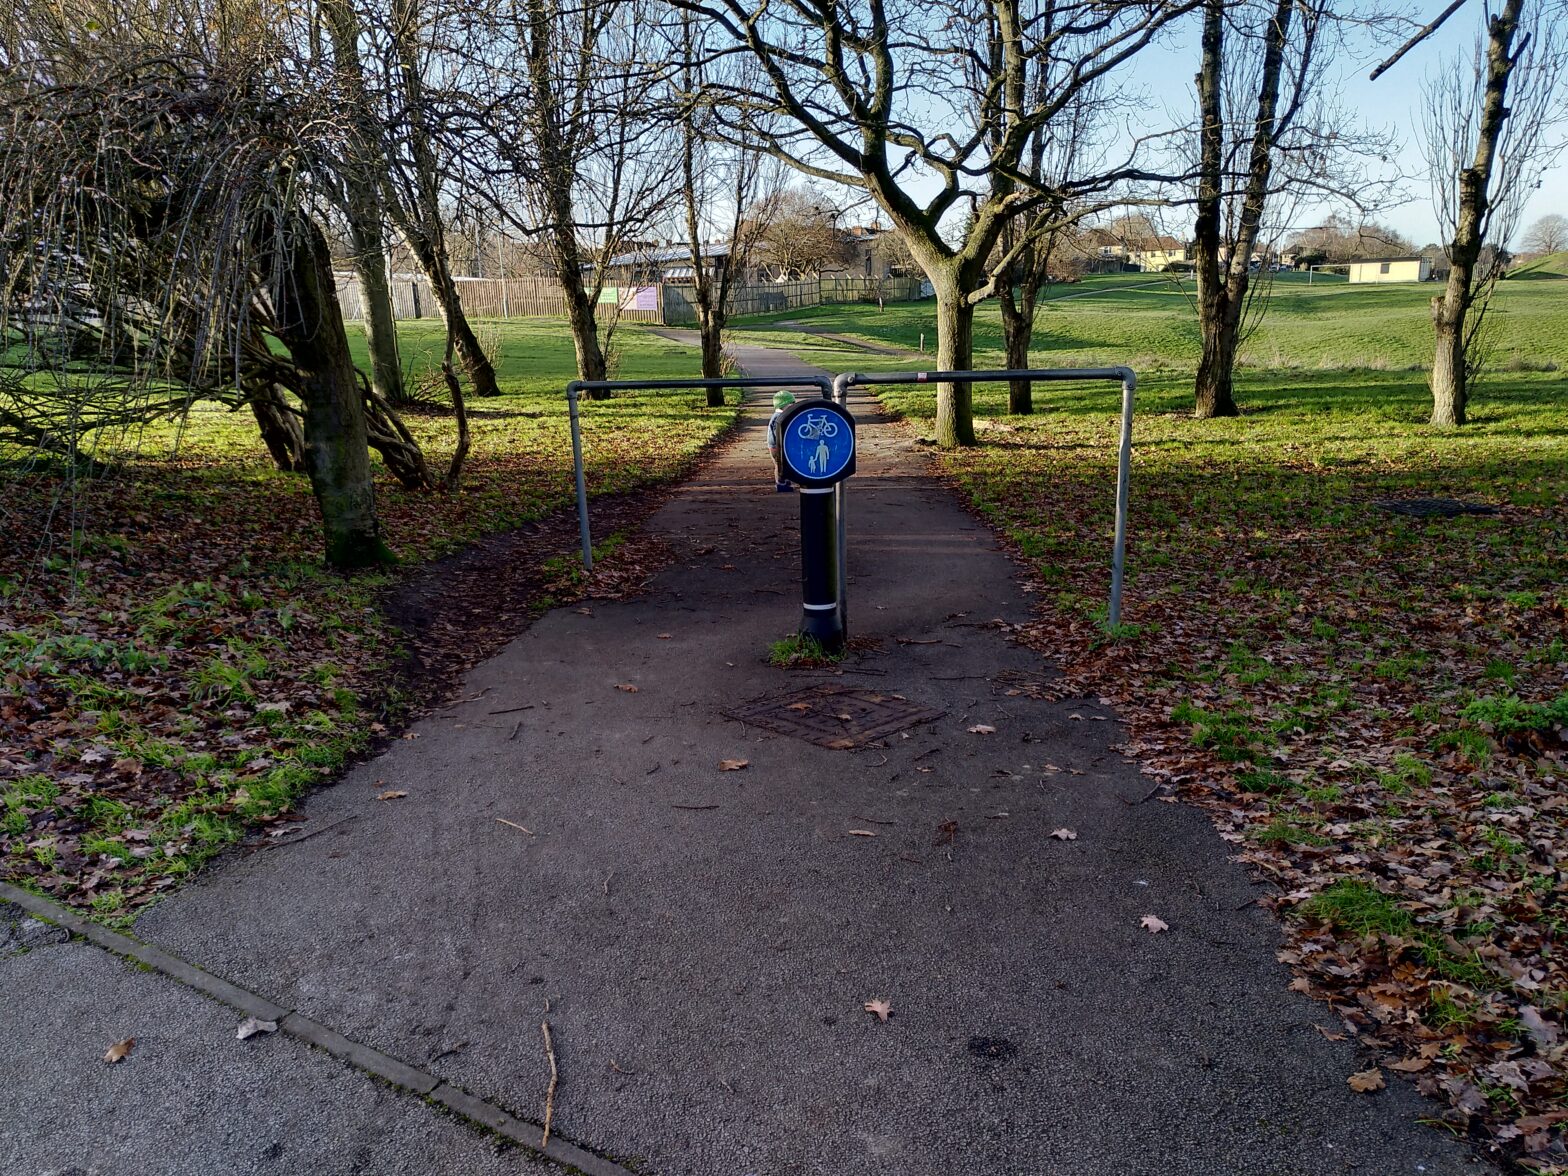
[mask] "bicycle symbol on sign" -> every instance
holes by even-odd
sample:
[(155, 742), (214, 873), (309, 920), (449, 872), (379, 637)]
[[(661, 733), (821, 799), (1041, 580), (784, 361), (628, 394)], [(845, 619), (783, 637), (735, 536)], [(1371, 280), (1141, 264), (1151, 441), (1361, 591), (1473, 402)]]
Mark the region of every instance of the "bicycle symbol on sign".
[(812, 475), (826, 476), (832, 457), (827, 439), (835, 437), (839, 430), (838, 422), (828, 413), (808, 413), (794, 426), (796, 436), (805, 441), (815, 440), (818, 444), (808, 453), (807, 472)]
[(835, 437), (838, 431), (838, 425), (832, 416), (819, 413), (810, 413), (796, 427), (797, 435), (806, 440)]

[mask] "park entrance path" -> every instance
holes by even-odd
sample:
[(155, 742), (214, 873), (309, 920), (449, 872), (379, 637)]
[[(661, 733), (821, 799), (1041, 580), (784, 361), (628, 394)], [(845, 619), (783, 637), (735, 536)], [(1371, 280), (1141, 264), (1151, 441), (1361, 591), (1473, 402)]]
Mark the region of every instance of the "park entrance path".
[[(1029, 615), (1007, 558), (931, 473), (905, 432), (858, 399), (863, 445), (851, 498), (851, 631), (873, 645), (840, 674), (773, 670), (763, 656), (799, 615), (794, 495), (774, 494), (763, 439), (766, 397), (751, 403), (738, 437), (651, 519), (675, 558), (641, 599), (556, 609), (468, 678), (462, 702), (417, 724), (392, 749), (309, 801), (312, 839), (233, 861), (142, 917), (136, 931), (174, 953), (526, 1117), (541, 1116), (549, 1073), (539, 1030), (547, 1005), (560, 1072), (553, 1125), (563, 1137), (658, 1176), (851, 1176), (1471, 1173), (1485, 1170), (1456, 1142), (1415, 1122), (1431, 1109), (1400, 1081), (1374, 1096), (1350, 1093), (1345, 1077), (1367, 1064), (1313, 1003), (1288, 991), (1274, 922), (1251, 904), (1256, 892), (1201, 814), (1147, 797), (1149, 785), (1117, 752), (1116, 718), (1092, 699), (1053, 703), (1037, 697), (1050, 671), (999, 627)], [(897, 695), (944, 716), (859, 751), (831, 750), (724, 717), (734, 707), (822, 682)], [(797, 361), (746, 348), (739, 359), (754, 374), (781, 375)], [(862, 1010), (873, 998), (892, 1002), (887, 1024)], [(1171, 926), (1158, 936), (1139, 927), (1149, 913)]]

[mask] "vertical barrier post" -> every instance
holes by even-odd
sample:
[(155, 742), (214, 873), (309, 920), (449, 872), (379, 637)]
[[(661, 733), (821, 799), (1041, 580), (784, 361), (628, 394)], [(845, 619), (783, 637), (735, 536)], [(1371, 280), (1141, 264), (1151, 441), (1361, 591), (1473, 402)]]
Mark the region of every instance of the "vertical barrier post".
[(585, 571), (593, 571), (593, 561), (579, 414), (580, 383), (574, 380), (567, 387), (577, 503), (582, 559)]
[[(847, 481), (840, 481), (834, 488), (835, 493), (837, 522), (837, 585), (838, 613), (841, 625), (847, 637)], [(839, 374), (833, 378), (833, 397), (839, 405), (847, 410), (848, 387), (855, 377), (851, 374)]]
[(1125, 564), (1125, 549), (1129, 496), (1131, 439), (1136, 377), (1132, 370), (1123, 368), (1121, 372), (1123, 393), (1117, 483), (1112, 578), (1108, 616), (1109, 626), (1114, 627), (1120, 624), (1122, 594)]

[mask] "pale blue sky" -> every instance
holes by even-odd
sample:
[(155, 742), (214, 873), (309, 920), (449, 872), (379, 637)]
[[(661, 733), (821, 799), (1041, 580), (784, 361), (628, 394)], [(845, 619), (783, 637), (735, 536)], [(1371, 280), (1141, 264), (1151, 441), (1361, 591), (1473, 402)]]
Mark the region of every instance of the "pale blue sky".
[[(1421, 245), (1440, 238), (1420, 143), (1421, 82), (1463, 50), (1468, 69), (1469, 52), (1481, 27), (1482, 0), (1472, 0), (1434, 34), (1373, 83), (1367, 78), (1373, 68), (1390, 54), (1391, 48), (1362, 42), (1354, 53), (1343, 54), (1328, 63), (1327, 85), (1348, 112), (1370, 126), (1393, 131), (1402, 147), (1393, 162), (1395, 170), (1411, 177), (1404, 186), (1407, 201), (1384, 208), (1375, 217)], [(1195, 103), (1192, 86), (1197, 57), (1195, 30), (1186, 30), (1181, 37), (1155, 50), (1134, 72), (1146, 82), (1155, 100), (1188, 117)], [(1548, 173), (1526, 207), (1520, 233), (1539, 216), (1555, 212), (1568, 215), (1568, 166), (1561, 162)], [(1423, 21), (1436, 15), (1444, 5), (1438, 0), (1420, 0), (1414, 6)], [(1295, 227), (1322, 219), (1325, 208), (1303, 212)]]

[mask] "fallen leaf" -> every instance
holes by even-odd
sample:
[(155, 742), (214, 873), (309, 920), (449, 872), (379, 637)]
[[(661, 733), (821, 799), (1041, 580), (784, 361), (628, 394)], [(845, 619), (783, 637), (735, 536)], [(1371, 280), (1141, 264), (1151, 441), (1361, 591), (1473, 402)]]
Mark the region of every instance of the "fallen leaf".
[(668, 633), (661, 633), (657, 635), (657, 640), (668, 640), (672, 639), (672, 635)]
[(812, 710), (811, 704), (803, 702), (797, 702), (788, 705), (787, 709), (794, 712), (802, 713)]
[(1150, 914), (1140, 917), (1140, 926), (1155, 934), (1168, 931), (1169, 925), (1157, 916)]
[(1319, 1024), (1314, 1023), (1313, 1028), (1317, 1030), (1324, 1038), (1330, 1041), (1343, 1041), (1347, 1040), (1346, 1034), (1332, 1031)]
[(880, 1022), (886, 1023), (891, 1012), (891, 1002), (886, 1000), (874, 999), (865, 1002), (863, 1007), (865, 1011), (876, 1016)]
[(136, 1037), (129, 1037), (111, 1045), (104, 1055), (103, 1060), (110, 1064), (118, 1064), (128, 1056), (136, 1042)]
[(1536, 1046), (1541, 1049), (1553, 1048), (1558, 1042), (1560, 1033), (1557, 1027), (1544, 1020), (1536, 1006), (1526, 1005), (1519, 1009), (1519, 1022), (1529, 1035)]
[(841, 738), (830, 742), (825, 746), (829, 749), (834, 750), (848, 750), (853, 749), (856, 745), (854, 740), (849, 738)]
[(239, 1024), (236, 1033), (236, 1038), (242, 1041), (259, 1034), (276, 1032), (279, 1022), (262, 1020), (255, 1017), (248, 1017)]
[(976, 734), (990, 734), (995, 732), (995, 727), (987, 724), (978, 724), (967, 728), (968, 732)]
[(745, 759), (726, 759), (719, 762), (719, 769), (722, 771), (737, 771), (745, 769), (748, 765), (749, 761)]
[(1432, 1066), (1432, 1058), (1415, 1057), (1388, 1064), (1388, 1069), (1406, 1073), (1414, 1073), (1422, 1071)]
[(1385, 1088), (1386, 1082), (1377, 1066), (1367, 1070), (1353, 1074), (1347, 1079), (1347, 1085), (1354, 1091), (1360, 1093), (1367, 1093)]
[(629, 693), (636, 693), (640, 690), (636, 685), (628, 683), (616, 684), (616, 689)]
[(1052, 831), (1050, 835), (1053, 838), (1064, 841), (1069, 841), (1076, 840), (1078, 836), (1074, 830), (1064, 827)]
[(378, 794), (377, 799), (380, 801), (385, 801), (407, 797), (408, 793), (404, 790), (388, 790)]
[(874, 837), (878, 835), (874, 831), (857, 829), (848, 830), (848, 835), (863, 837)]

